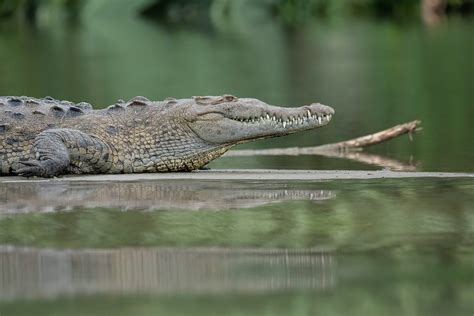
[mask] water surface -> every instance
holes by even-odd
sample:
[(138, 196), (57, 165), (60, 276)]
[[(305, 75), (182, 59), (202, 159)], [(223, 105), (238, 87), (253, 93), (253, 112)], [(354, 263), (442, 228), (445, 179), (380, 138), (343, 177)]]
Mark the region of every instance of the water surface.
[(60, 315), (98, 315), (103, 313), (145, 315), (152, 313), (180, 314), (192, 312), (199, 315), (258, 315), (266, 311), (270, 315), (309, 315), (314, 313), (392, 315), (411, 313), (417, 315), (464, 314), (473, 309), (474, 259), (474, 183), (469, 179), (394, 179), (390, 180), (354, 180), (314, 182), (200, 181), (89, 183), (4, 183), (0, 192), (2, 204), (0, 215), (0, 301), (0, 310), (17, 315)]

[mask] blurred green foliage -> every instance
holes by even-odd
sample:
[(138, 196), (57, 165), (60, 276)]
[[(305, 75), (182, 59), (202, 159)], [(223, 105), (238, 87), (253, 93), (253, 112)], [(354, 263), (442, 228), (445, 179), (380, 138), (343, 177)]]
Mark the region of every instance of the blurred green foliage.
[(60, 11), (66, 14), (70, 17), (77, 17), (81, 10), (82, 5), (85, 4), (85, 0), (0, 0), (0, 17), (14, 17), (23, 18), (30, 21), (34, 21), (41, 10), (48, 12)]
[(296, 25), (307, 21), (317, 16), (333, 17), (347, 14), (356, 15), (370, 15), (384, 17), (409, 17), (419, 14), (421, 1), (436, 3), (443, 12), (473, 12), (474, 6), (474, 0), (260, 0), (256, 1), (240, 0), (235, 1), (225, 0), (148, 0), (138, 1), (139, 5), (135, 6), (123, 1), (103, 0), (89, 1), (91, 0), (0, 0), (0, 17), (19, 16), (25, 17), (29, 20), (34, 20), (40, 10), (49, 11), (62, 11), (71, 16), (78, 16), (83, 6), (95, 6), (99, 3), (113, 3), (136, 10), (135, 14), (139, 13), (148, 16), (163, 20), (169, 20), (173, 22), (179, 22), (197, 19), (208, 19), (212, 14), (213, 10), (223, 10), (225, 14), (244, 3), (249, 3), (253, 6), (263, 7), (265, 10), (289, 25)]
[[(331, 19), (314, 19), (302, 27), (295, 27), (290, 32), (268, 11), (256, 8), (252, 0), (229, 1), (213, 0), (212, 23), (193, 25), (164, 25), (129, 14), (142, 10), (151, 4), (150, 0), (94, 0), (82, 6), (80, 22), (65, 28), (56, 2), (43, 2), (34, 26), (12, 21), (0, 24), (0, 58), (5, 76), (0, 77), (0, 95), (52, 96), (77, 102), (86, 101), (102, 108), (118, 99), (142, 95), (158, 101), (170, 96), (182, 98), (192, 95), (231, 93), (240, 96), (252, 96), (276, 105), (294, 106), (317, 101), (333, 106), (337, 116), (327, 128), (246, 144), (247, 148), (307, 146), (339, 141), (370, 133), (413, 119), (422, 119), (424, 131), (411, 143), (405, 137), (368, 149), (372, 152), (406, 161), (413, 157), (424, 171), (473, 171), (474, 149), (472, 142), (474, 127), (470, 119), (474, 114), (472, 103), (473, 70), (472, 19), (451, 18), (433, 28), (426, 27), (416, 20), (401, 23), (371, 18)], [(302, 156), (298, 157), (270, 157), (224, 158), (216, 160), (210, 168), (290, 168), (313, 169), (362, 169), (368, 166), (335, 159)], [(48, 16), (46, 8), (56, 8), (58, 15)]]

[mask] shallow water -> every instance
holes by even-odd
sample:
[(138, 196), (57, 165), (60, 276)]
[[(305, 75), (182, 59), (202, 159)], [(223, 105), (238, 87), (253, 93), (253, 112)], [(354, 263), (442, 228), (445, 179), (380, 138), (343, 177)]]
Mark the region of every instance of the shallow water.
[[(316, 181), (222, 181), (184, 180), (111, 182), (0, 183), (0, 315), (310, 315), (473, 315), (474, 305), (474, 181), (470, 179), (399, 179)], [(290, 30), (266, 16), (234, 18), (212, 28), (168, 27), (138, 18), (116, 18), (113, 10), (111, 15), (88, 17), (86, 22), (71, 25), (48, 17), (39, 20), (37, 26), (0, 22), (0, 95), (51, 96), (105, 106), (120, 98), (144, 95), (151, 99), (227, 93), (255, 97), (277, 105), (297, 105), (318, 101), (336, 108), (335, 120), (321, 130), (247, 144), (239, 148), (310, 146), (355, 137), (414, 119), (422, 119), (424, 131), (411, 142), (405, 137), (366, 150), (371, 159), (385, 163), (369, 164), (353, 160), (309, 156), (245, 157), (223, 157), (210, 164), (212, 168), (369, 169), (397, 166), (405, 170), (474, 172), (473, 76), (474, 72), (473, 20), (453, 18), (431, 28), (415, 21), (399, 23), (368, 20), (338, 21), (324, 20)]]
[(469, 179), (388, 179), (306, 182), (264, 181), (190, 181), (93, 183), (89, 182), (7, 183), (0, 187), (0, 295), (0, 310), (6, 314), (27, 315), (100, 315), (104, 313), (144, 315), (159, 313), (178, 315), (191, 312), (198, 315), (261, 315), (307, 315), (318, 313), (365, 315), (397, 315), (409, 313), (417, 315), (462, 315), (473, 310), (474, 275), (472, 267), (474, 263), (474, 182)]

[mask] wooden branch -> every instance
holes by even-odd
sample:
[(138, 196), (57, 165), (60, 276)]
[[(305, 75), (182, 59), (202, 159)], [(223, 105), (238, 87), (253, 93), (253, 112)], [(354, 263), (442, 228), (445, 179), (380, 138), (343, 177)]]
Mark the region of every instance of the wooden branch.
[(319, 146), (315, 147), (320, 150), (327, 151), (329, 150), (334, 151), (346, 151), (350, 149), (358, 149), (366, 147), (380, 143), (408, 133), (410, 137), (410, 140), (412, 140), (412, 133), (422, 129), (418, 126), (422, 123), (418, 119), (410, 122), (398, 125), (376, 133), (356, 138), (349, 140), (336, 143)]
[(383, 142), (408, 133), (412, 141), (412, 133), (421, 130), (420, 121), (417, 120), (398, 125), (376, 133), (340, 142), (318, 146), (262, 149), (233, 150), (226, 153), (225, 157), (240, 156), (279, 156), (284, 155), (288, 156), (307, 155), (316, 155), (334, 158), (342, 158), (364, 163), (371, 165), (381, 166), (393, 170), (397, 170), (412, 171), (416, 170), (416, 163), (410, 162), (406, 163), (398, 161), (394, 159), (372, 154), (360, 152), (363, 148)]

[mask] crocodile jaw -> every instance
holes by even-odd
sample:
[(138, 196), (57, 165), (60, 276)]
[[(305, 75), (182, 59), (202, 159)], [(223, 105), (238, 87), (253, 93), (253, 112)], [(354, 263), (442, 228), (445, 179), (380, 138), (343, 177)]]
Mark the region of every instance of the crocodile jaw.
[(253, 99), (239, 99), (239, 103), (235, 104), (231, 107), (227, 106), (220, 108), (211, 108), (198, 114), (195, 120), (189, 123), (190, 128), (202, 139), (208, 142), (218, 144), (232, 144), (241, 143), (257, 139), (282, 136), (301, 131), (318, 128), (327, 125), (334, 114), (334, 110), (330, 107), (318, 103), (296, 108), (285, 108), (268, 105), (260, 101)]

